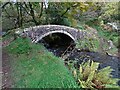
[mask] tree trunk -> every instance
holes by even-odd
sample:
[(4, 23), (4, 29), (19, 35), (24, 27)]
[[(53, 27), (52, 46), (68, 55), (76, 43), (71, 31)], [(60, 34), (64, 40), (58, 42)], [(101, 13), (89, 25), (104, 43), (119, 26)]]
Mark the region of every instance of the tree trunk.
[(39, 25), (39, 21), (38, 23), (37, 20), (36, 21), (35, 16), (32, 4), (29, 2), (30, 12), (34, 22), (36, 25)]

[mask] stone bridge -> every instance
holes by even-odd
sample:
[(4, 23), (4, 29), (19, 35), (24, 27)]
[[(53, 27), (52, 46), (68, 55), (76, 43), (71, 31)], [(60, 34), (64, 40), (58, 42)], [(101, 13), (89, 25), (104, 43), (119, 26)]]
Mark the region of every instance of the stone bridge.
[[(56, 34), (59, 33), (64, 34), (69, 37), (76, 43), (78, 42), (76, 41), (80, 39), (81, 40), (85, 38), (95, 38), (99, 35), (96, 33), (97, 31), (92, 29), (82, 30), (77, 29), (65, 26), (57, 25), (39, 25), (41, 26), (37, 26), (24, 29), (24, 33), (22, 34), (24, 34), (31, 38), (32, 40), (32, 42), (37, 43), (43, 38), (47, 36), (52, 34)], [(75, 54), (77, 59), (75, 60), (79, 60), (80, 55), (84, 54), (85, 55), (90, 56), (92, 60), (93, 60), (100, 63), (100, 68), (106, 67), (107, 66), (111, 66), (112, 69), (116, 71), (112, 72), (113, 77), (115, 77), (120, 78), (119, 74), (117, 73), (119, 72), (118, 69), (119, 64), (118, 66), (119, 61), (117, 57), (112, 57), (108, 55), (106, 56), (105, 54), (99, 53), (95, 52), (97, 53), (91, 52), (87, 53), (75, 52), (76, 53), (72, 53), (70, 57), (72, 57), (73, 55), (73, 58), (70, 60), (74, 60), (74, 57)], [(120, 82), (119, 80), (119, 84), (120, 86)], [(86, 57), (88, 58), (90, 57)], [(86, 59), (88, 60), (90, 59)], [(64, 38), (63, 39), (64, 41)], [(109, 52), (108, 53), (109, 55)]]
[(56, 33), (61, 33), (67, 35), (69, 37), (76, 43), (77, 40), (80, 39), (85, 38), (83, 37), (88, 37), (91, 35), (89, 34), (83, 30), (80, 30), (73, 28), (65, 26), (57, 25), (39, 25), (41, 26), (37, 26), (24, 29), (24, 33), (28, 35), (27, 36), (31, 38), (32, 40), (32, 42), (36, 43), (42, 39), (43, 38), (51, 34)]

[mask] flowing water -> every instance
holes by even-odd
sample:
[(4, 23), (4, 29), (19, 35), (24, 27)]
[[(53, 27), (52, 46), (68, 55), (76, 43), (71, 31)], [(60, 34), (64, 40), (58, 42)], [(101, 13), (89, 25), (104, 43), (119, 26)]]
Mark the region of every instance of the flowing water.
[[(66, 60), (64, 61), (73, 60), (77, 62), (77, 67), (83, 62), (85, 62), (89, 60), (94, 60), (92, 61), (98, 62), (100, 63), (99, 68), (100, 69), (101, 69), (107, 66), (109, 66), (115, 71), (112, 71), (113, 78), (119, 78), (120, 80), (120, 58), (113, 56), (108, 55), (103, 53), (96, 52), (84, 51), (80, 51), (76, 49), (75, 50), (75, 45), (73, 41), (74, 40), (72, 40), (64, 35), (60, 34), (57, 34), (58, 36), (55, 35), (57, 38), (53, 40), (50, 39), (51, 36), (46, 37), (42, 39), (39, 43), (42, 43), (48, 50), (49, 51), (53, 53), (55, 55), (59, 57), (62, 57), (63, 58), (63, 56), (67, 56), (63, 59)], [(120, 81), (118, 83), (120, 86)], [(63, 39), (64, 37), (64, 41)]]

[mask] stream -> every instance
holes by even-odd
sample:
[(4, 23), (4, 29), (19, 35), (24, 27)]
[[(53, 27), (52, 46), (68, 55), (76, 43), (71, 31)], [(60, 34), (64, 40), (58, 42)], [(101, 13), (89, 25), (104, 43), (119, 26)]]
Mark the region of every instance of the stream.
[[(110, 66), (113, 70), (111, 74), (113, 75), (113, 78), (118, 78), (120, 79), (120, 58), (113, 56), (112, 56), (105, 54), (97, 52), (80, 51), (76, 50), (78, 49), (74, 50), (71, 54), (69, 50), (69, 53), (66, 53), (70, 55), (65, 59), (65, 61), (72, 60), (77, 61), (77, 67), (83, 62), (85, 62), (89, 60), (92, 60), (96, 62), (99, 62), (100, 64), (98, 69), (101, 69), (107, 66)], [(61, 57), (64, 52), (66, 49), (66, 47), (53, 48), (52, 46), (52, 48), (48, 48), (48, 51), (52, 52), (55, 56), (60, 57)], [(118, 83), (119, 87), (120, 85), (120, 81)], [(65, 53), (64, 55), (66, 55)]]
[[(60, 57), (64, 60), (66, 61), (71, 60), (75, 60), (73, 61), (77, 62), (76, 68), (77, 66), (78, 68), (80, 63), (81, 64), (83, 62), (85, 62), (89, 60), (92, 60), (96, 62), (99, 62), (100, 64), (98, 69), (101, 69), (107, 66), (110, 66), (113, 70), (111, 74), (112, 74), (113, 78), (119, 78), (120, 80), (120, 58), (118, 57), (108, 55), (103, 53), (95, 52), (87, 51), (83, 50), (81, 51), (75, 48), (75, 45), (73, 41), (68, 37), (64, 35), (60, 34), (55, 34), (52, 36), (57, 37), (56, 38), (52, 40), (51, 37), (51, 36), (48, 36), (44, 38), (40, 41), (38, 42), (41, 43), (46, 47), (48, 51), (53, 53), (55, 56)], [(118, 85), (120, 86), (120, 81), (119, 79)], [(63, 39), (64, 37), (64, 41)]]

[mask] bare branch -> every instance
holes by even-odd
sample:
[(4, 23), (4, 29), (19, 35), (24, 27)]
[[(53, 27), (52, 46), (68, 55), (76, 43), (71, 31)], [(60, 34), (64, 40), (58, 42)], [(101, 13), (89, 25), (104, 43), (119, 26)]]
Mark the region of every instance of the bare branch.
[(4, 9), (6, 5), (11, 4), (10, 2), (7, 2), (0, 7), (3, 9)]
[(39, 17), (39, 19), (42, 15), (43, 9), (43, 2), (41, 2), (41, 11)]
[(76, 4), (74, 4), (66, 9), (66, 10), (63, 14), (62, 13), (60, 17), (62, 17), (73, 7), (77, 7), (78, 6), (77, 2)]
[(34, 22), (37, 26), (38, 25), (40, 24), (35, 20), (35, 16), (33, 8), (31, 3), (29, 1), (30, 12)]

